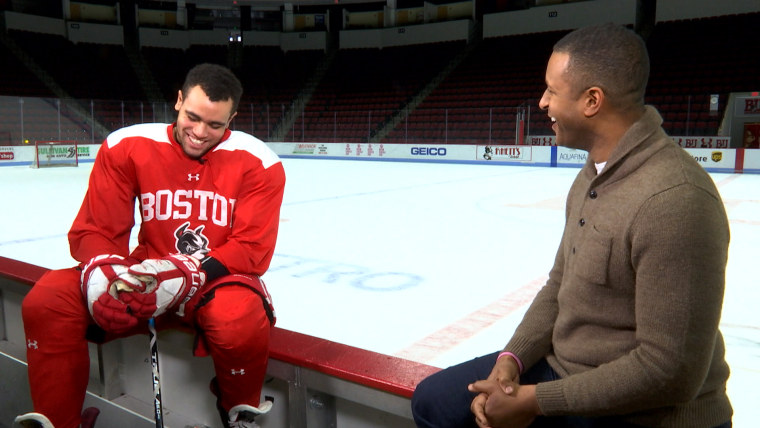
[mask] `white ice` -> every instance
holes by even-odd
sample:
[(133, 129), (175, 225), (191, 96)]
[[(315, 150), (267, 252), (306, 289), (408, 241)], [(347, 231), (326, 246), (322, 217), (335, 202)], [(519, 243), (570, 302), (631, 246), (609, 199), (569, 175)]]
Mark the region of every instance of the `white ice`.
[[(563, 227), (565, 196), (578, 169), (458, 164), (284, 159), (287, 181), (276, 253), (265, 279), (275, 303), (279, 327), (441, 367), (500, 349), (506, 343), (530, 300), (550, 270)], [(760, 293), (757, 274), (753, 269), (760, 247), (760, 174), (711, 174), (724, 199), (732, 230), (725, 299), (721, 328), (727, 343), (727, 356), (732, 372), (728, 391), (735, 408), (734, 427), (753, 427), (758, 417), (756, 385), (760, 384), (760, 322), (757, 309)], [(34, 169), (26, 167), (0, 167), (0, 191), (6, 201), (0, 213), (0, 255), (52, 268), (68, 267), (75, 263), (69, 254), (66, 236), (86, 189), (91, 163), (75, 168)]]

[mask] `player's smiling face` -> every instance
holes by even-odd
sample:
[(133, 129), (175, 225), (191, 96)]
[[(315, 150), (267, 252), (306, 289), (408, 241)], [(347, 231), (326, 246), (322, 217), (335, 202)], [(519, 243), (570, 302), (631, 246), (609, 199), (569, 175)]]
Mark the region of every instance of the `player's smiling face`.
[(226, 130), (235, 114), (231, 114), (233, 103), (231, 99), (220, 101), (211, 101), (200, 86), (195, 86), (185, 94), (180, 91), (174, 108), (178, 112), (177, 123), (175, 128), (174, 137), (189, 157), (196, 159), (201, 157), (220, 142)]

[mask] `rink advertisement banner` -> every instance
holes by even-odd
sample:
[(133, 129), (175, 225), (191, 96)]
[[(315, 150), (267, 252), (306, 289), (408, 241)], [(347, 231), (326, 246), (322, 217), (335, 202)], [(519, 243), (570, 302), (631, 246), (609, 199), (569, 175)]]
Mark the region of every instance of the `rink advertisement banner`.
[(476, 155), (477, 153), (476, 161), (485, 161), (491, 163), (501, 163), (512, 164), (516, 163), (533, 165), (538, 166), (552, 166), (553, 151), (557, 149), (550, 146), (543, 147), (539, 147), (528, 145), (486, 145), (484, 146), (477, 146)]
[(22, 156), (21, 149), (23, 147), (17, 146), (0, 146), (0, 162), (15, 162), (20, 161)]
[(481, 160), (501, 162), (533, 162), (533, 147), (528, 145), (517, 146), (497, 145), (492, 145), (480, 146), (476, 146), (476, 160)]
[[(35, 153), (35, 145), (25, 145), (23, 146), (0, 146), (0, 166), (27, 165), (34, 163)], [(99, 144), (84, 144), (77, 146), (78, 163), (93, 162), (100, 146)]]
[(686, 151), (702, 166), (708, 171), (723, 172), (732, 172), (735, 170), (736, 162), (736, 149), (719, 149), (697, 148), (687, 148)]
[[(524, 145), (520, 146), (480, 145), (434, 145), (343, 143), (267, 143), (281, 157), (306, 157), (338, 159), (363, 159), (397, 161), (409, 160), (466, 163), (496, 163), (541, 166), (582, 167), (589, 157), (586, 151), (557, 146)], [(737, 165), (737, 150), (730, 148), (684, 148), (699, 164), (709, 171), (718, 172), (730, 172), (741, 169), (741, 165)], [(712, 137), (712, 145), (717, 142), (721, 144), (725, 141), (722, 137)], [(755, 159), (753, 154), (746, 159)]]
[(557, 166), (577, 166), (579, 167), (585, 164), (588, 157), (588, 152), (581, 150), (573, 149), (565, 147), (559, 146), (557, 149)]
[(279, 156), (288, 157), (323, 157), (332, 158), (361, 159), (368, 158), (378, 160), (414, 160), (445, 161), (468, 160), (473, 158), (476, 147), (468, 145), (390, 144), (360, 143), (267, 143)]
[(267, 143), (281, 157), (316, 157), (346, 159), (401, 160), (474, 163), (472, 162), (505, 163), (526, 163), (537, 165), (549, 166), (551, 161), (551, 147), (536, 147), (528, 145), (514, 146), (501, 145), (419, 144), (380, 144), (358, 143)]

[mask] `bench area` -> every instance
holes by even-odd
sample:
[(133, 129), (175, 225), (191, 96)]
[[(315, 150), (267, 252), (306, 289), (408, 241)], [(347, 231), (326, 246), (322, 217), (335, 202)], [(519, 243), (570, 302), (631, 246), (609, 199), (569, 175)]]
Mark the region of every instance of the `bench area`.
[[(418, 382), (439, 369), (434, 367), (275, 327), (272, 333), (268, 374), (263, 393), (275, 399), (274, 410), (256, 420), (265, 428), (379, 427), (414, 427), (411, 417), (410, 398)], [(147, 336), (136, 336), (103, 344), (90, 343), (90, 379), (85, 407), (94, 406), (102, 410), (95, 427), (154, 427), (149, 344)], [(0, 389), (0, 427), (9, 426), (15, 415), (32, 410), (25, 365), (25, 341), (21, 316), (21, 302), (30, 288), (48, 269), (0, 256)], [(170, 427), (218, 427), (220, 423), (208, 385), (214, 373), (210, 358), (192, 358), (192, 335), (182, 331), (165, 331), (160, 333), (158, 342), (165, 426)]]

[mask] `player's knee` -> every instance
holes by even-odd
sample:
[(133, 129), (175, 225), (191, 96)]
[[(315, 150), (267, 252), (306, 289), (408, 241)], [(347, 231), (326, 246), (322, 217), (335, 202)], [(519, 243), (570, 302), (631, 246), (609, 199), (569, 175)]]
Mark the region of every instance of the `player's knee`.
[[(85, 332), (92, 321), (81, 296), (74, 302), (61, 293), (58, 293), (54, 290), (41, 288), (36, 290), (32, 290), (24, 299), (21, 306), (22, 318), (26, 336), (35, 340), (40, 340), (45, 337), (50, 338), (55, 338), (56, 347), (77, 346), (85, 342)], [(54, 348), (45, 348), (49, 350)]]
[(22, 318), (26, 319), (27, 318), (40, 313), (46, 310), (46, 305), (44, 305), (42, 299), (38, 297), (38, 295), (33, 288), (24, 298), (21, 305), (22, 313)]
[(25, 323), (37, 320), (47, 323), (50, 319), (63, 320), (77, 320), (88, 319), (89, 315), (82, 295), (79, 283), (79, 272), (73, 269), (49, 271), (36, 283), (22, 301), (22, 317)]
[(31, 291), (24, 297), (21, 307), (23, 320), (26, 326), (36, 320), (49, 320), (53, 315), (53, 311), (56, 306), (60, 308), (60, 304), (56, 303), (61, 299), (46, 288), (38, 287), (40, 288), (33, 287)]
[(215, 290), (215, 295), (199, 312), (198, 322), (205, 338), (211, 346), (229, 351), (238, 350), (243, 353), (251, 352), (251, 348), (263, 345), (267, 346), (268, 342), (270, 325), (260, 297), (251, 290), (240, 286), (226, 286)]

